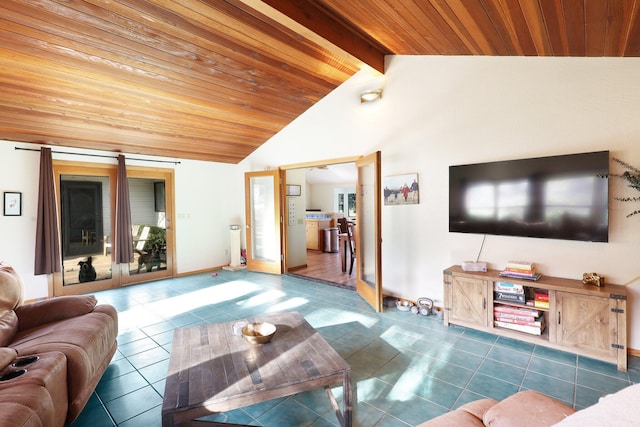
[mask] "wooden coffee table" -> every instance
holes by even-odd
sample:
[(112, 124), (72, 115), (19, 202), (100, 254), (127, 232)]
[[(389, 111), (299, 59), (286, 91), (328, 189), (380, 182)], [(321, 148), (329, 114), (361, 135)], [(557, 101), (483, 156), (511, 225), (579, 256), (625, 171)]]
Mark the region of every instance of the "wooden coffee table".
[[(175, 329), (162, 409), (162, 427), (178, 425), (211, 414), (228, 411), (271, 399), (283, 397), (322, 387), (326, 390), (340, 424), (345, 427), (352, 426), (352, 400), (355, 393), (351, 386), (351, 368), (311, 325), (297, 311), (247, 319), (248, 322), (269, 322), (277, 325), (277, 331), (271, 342), (260, 345), (251, 345), (240, 336), (234, 335), (233, 326), (238, 321)], [(329, 386), (341, 383), (343, 387), (343, 411), (334, 396)], [(226, 425), (223, 423), (209, 423), (215, 425)]]

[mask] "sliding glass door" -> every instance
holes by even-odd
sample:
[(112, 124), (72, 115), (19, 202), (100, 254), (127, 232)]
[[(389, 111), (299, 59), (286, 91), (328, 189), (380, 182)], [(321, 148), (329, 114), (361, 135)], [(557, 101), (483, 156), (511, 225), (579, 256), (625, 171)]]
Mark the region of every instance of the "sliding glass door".
[(173, 211), (173, 170), (132, 167), (127, 168), (131, 210), (134, 259), (130, 264), (114, 264), (113, 259), (115, 228), (115, 199), (117, 172), (117, 165), (91, 164), (61, 161), (55, 161), (54, 166), (60, 210), (60, 232), (62, 247), (62, 273), (54, 274), (54, 295), (64, 295), (91, 292), (174, 275), (174, 237), (170, 224)]

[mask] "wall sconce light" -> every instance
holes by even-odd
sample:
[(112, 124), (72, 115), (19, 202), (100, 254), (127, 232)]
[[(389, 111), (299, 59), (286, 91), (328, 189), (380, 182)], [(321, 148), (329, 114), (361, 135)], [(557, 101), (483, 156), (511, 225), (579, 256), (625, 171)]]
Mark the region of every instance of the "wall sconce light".
[(382, 98), (382, 89), (378, 89), (376, 90), (371, 90), (363, 92), (360, 97), (361, 103), (366, 103), (374, 101)]

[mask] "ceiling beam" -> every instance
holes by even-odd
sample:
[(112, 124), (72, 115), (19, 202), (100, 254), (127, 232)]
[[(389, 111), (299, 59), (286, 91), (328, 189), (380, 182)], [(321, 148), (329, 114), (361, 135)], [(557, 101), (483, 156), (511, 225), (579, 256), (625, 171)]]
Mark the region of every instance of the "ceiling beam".
[(236, 0), (251, 9), (275, 21), (298, 34), (312, 41), (333, 54), (351, 63), (357, 64), (360, 69), (369, 68), (384, 74), (384, 56), (393, 53), (377, 44), (365, 34), (348, 25), (340, 22), (326, 10), (322, 8), (314, 2), (299, 2), (299, 0)]

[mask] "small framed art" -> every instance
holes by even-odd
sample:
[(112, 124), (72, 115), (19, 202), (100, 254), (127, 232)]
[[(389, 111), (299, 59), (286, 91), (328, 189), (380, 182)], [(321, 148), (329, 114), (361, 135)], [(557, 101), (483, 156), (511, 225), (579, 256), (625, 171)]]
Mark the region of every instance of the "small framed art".
[(4, 192), (4, 216), (21, 216), (22, 210), (22, 193), (18, 192)]
[(286, 195), (289, 196), (300, 196), (301, 194), (301, 185), (286, 185)]

